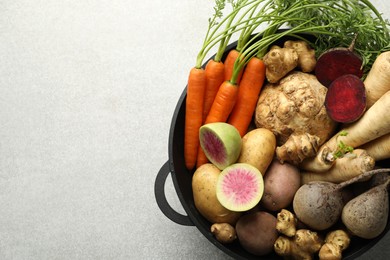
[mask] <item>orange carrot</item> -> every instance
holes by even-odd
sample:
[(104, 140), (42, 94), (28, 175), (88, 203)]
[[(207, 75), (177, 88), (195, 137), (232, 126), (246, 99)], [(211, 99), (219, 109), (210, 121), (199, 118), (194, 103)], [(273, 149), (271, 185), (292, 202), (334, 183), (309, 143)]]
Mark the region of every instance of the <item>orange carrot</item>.
[(239, 84), (237, 100), (228, 120), (228, 123), (236, 127), (242, 137), (245, 134), (252, 119), (259, 95), (265, 79), (265, 65), (261, 59), (257, 57), (252, 57), (249, 61), (244, 70), (242, 78), (240, 84)]
[(224, 80), (224, 63), (212, 59), (207, 62), (205, 69), (206, 77), (206, 88), (204, 97), (203, 120), (204, 122), (211, 108), (213, 102), (217, 93), (219, 88), (223, 82)]
[[(236, 60), (240, 55), (240, 53), (237, 49), (233, 49), (229, 51), (227, 56), (224, 61), (225, 67), (225, 80), (227, 81), (231, 79), (233, 73), (234, 65), (234, 64)], [(243, 72), (243, 70), (241, 70), (237, 76), (236, 84), (237, 83), (239, 83), (241, 79)]]
[[(233, 84), (229, 81), (224, 81), (219, 88), (216, 96), (209, 113), (205, 120), (205, 124), (216, 122), (226, 122), (236, 102), (238, 94), (238, 88), (236, 84)], [(200, 145), (198, 148), (197, 164), (197, 168), (198, 167), (208, 162), (208, 161)]]
[(201, 127), (203, 119), (203, 110), (204, 96), (206, 85), (206, 74), (204, 69), (195, 67), (191, 69), (188, 79), (187, 91), (186, 104), (184, 138), (184, 152), (185, 164), (187, 169), (191, 170), (195, 167), (199, 144), (199, 128)]

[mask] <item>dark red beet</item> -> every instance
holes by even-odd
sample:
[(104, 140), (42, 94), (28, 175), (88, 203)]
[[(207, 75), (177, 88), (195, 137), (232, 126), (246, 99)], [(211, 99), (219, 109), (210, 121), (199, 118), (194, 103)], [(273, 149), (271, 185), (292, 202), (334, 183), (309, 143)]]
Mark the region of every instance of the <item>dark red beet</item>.
[(366, 96), (364, 84), (362, 80), (358, 77), (352, 74), (348, 74), (337, 78), (329, 85), (327, 93), (325, 99), (325, 106), (328, 114), (334, 121), (342, 123), (350, 123), (355, 121), (360, 118), (363, 114), (366, 108)]
[(360, 56), (353, 52), (356, 36), (351, 45), (347, 48), (334, 48), (329, 50), (325, 52), (318, 58), (315, 69), (315, 74), (319, 82), (323, 85), (327, 87), (337, 78), (343, 75), (350, 74), (355, 75), (360, 78), (363, 76), (362, 64), (363, 62)]

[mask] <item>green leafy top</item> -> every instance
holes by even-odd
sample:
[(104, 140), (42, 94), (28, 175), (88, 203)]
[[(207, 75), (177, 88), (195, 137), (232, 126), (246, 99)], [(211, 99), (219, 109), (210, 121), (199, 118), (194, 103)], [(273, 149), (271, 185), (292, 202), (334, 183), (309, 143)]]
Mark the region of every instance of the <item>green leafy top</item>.
[[(315, 31), (311, 32), (318, 38), (314, 45), (317, 56), (329, 49), (335, 47), (348, 47), (351, 43), (356, 34), (358, 36), (353, 50), (362, 57), (366, 74), (371, 67), (376, 57), (382, 52), (390, 50), (390, 40), (389, 21), (384, 19), (376, 8), (372, 4), (369, 0), (301, 0), (302, 8), (291, 15), (307, 19), (313, 19), (314, 24), (322, 25), (335, 24), (327, 29), (334, 35), (324, 35)], [(297, 2), (297, 0), (275, 0), (275, 8), (281, 11), (287, 10)], [(299, 25), (294, 22), (288, 22), (289, 26), (293, 27)], [(314, 7), (310, 4), (317, 4), (321, 6)]]
[[(200, 67), (206, 55), (212, 47), (219, 43), (219, 48), (215, 58), (220, 60), (231, 37), (235, 33), (240, 33), (237, 48), (243, 55), (236, 62), (235, 70), (236, 74), (242, 69), (252, 56), (262, 57), (272, 43), (284, 36), (294, 36), (299, 38), (299, 34), (306, 33), (313, 35), (317, 40), (311, 44), (316, 51), (317, 57), (326, 50), (335, 47), (348, 47), (356, 35), (359, 35), (353, 49), (362, 57), (365, 75), (379, 54), (384, 51), (390, 50), (390, 24), (388, 20), (383, 19), (381, 15), (369, 0), (236, 0), (215, 0), (214, 14), (209, 20), (209, 25), (203, 45), (197, 57), (196, 67)], [(222, 12), (228, 2), (231, 6), (231, 12), (224, 16)], [(255, 31), (262, 25), (266, 25), (266, 29)], [(277, 30), (283, 27), (288, 30), (281, 32)]]
[[(348, 154), (350, 155), (352, 154), (354, 149), (352, 146), (346, 145), (343, 141), (339, 140), (337, 147), (337, 148), (333, 153), (333, 158), (335, 159), (344, 157)], [(348, 134), (349, 133), (343, 130), (341, 131), (340, 131), (337, 137), (337, 138), (341, 136), (347, 136)], [(352, 156), (354, 156), (353, 154)]]

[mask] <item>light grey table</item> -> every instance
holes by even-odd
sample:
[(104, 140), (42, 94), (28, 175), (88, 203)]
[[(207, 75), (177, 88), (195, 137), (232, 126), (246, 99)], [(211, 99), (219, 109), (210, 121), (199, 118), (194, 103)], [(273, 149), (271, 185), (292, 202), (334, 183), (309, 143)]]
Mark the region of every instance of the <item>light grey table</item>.
[[(29, 0), (1, 0), (0, 5), (0, 219), (0, 259), (10, 260), (67, 259), (229, 259), (226, 255), (214, 246), (194, 227), (181, 226), (172, 222), (163, 215), (156, 204), (153, 190), (156, 174), (168, 158), (168, 135), (173, 112), (185, 85), (188, 71), (193, 65), (205, 31), (207, 20), (212, 11), (213, 1), (178, 0), (130, 1), (87, 0), (83, 1)], [(390, 234), (360, 259), (383, 259), (390, 256), (389, 246)], [(169, 178), (166, 187), (168, 201), (179, 212), (184, 213)], [(389, 4), (383, 0), (375, 0), (375, 4), (388, 19), (390, 13)]]

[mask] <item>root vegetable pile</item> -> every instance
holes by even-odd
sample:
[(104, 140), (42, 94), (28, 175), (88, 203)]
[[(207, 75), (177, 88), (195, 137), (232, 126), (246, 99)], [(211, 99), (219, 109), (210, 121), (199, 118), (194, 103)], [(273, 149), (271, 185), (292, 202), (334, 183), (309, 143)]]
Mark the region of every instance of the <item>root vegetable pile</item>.
[[(342, 0), (336, 5), (331, 1), (304, 1), (242, 0), (234, 1), (216, 0), (213, 14), (208, 21), (208, 27), (194, 66), (189, 72), (185, 105), (184, 144), (184, 163), (192, 177), (192, 189), (194, 204), (200, 215), (210, 223), (210, 232), (220, 244), (240, 246), (251, 254), (260, 256), (272, 253), (291, 259), (342, 259), (345, 249), (354, 243), (356, 238), (372, 239), (381, 236), (389, 222), (389, 169), (384, 167), (390, 160), (390, 68), (389, 23), (368, 0)], [(236, 44), (228, 53), (227, 48), (233, 35), (238, 35)], [(346, 191), (347, 187), (359, 185), (360, 195)], [(387, 176), (374, 182), (370, 181), (372, 175), (379, 172)], [(205, 63), (205, 58), (215, 46), (218, 51)]]

